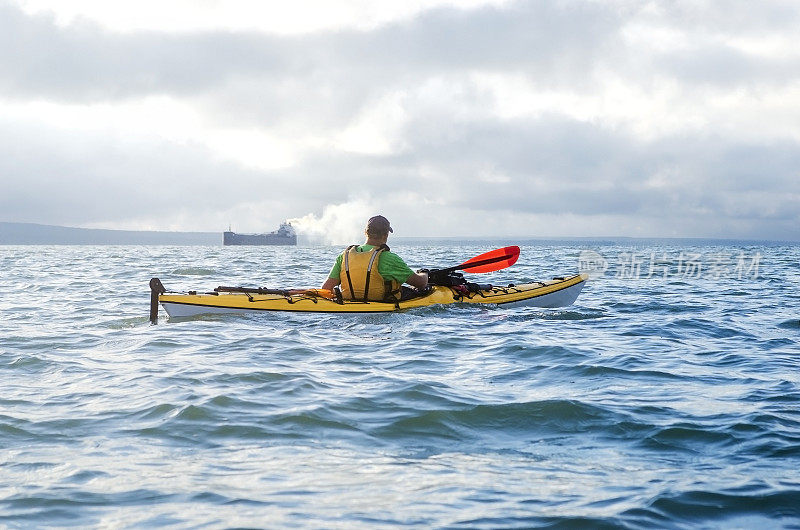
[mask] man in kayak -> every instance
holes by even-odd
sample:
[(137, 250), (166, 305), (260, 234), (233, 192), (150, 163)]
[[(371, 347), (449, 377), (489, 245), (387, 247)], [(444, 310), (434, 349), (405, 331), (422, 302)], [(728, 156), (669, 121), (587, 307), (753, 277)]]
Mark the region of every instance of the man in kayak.
[(378, 215), (369, 219), (365, 228), (366, 242), (362, 245), (352, 245), (339, 255), (321, 289), (332, 290), (335, 286), (340, 286), (343, 298), (351, 300), (378, 301), (398, 301), (414, 295), (416, 291), (402, 285), (406, 283), (420, 290), (425, 289), (428, 284), (428, 273), (414, 273), (400, 257), (390, 251), (386, 244), (390, 232), (394, 233), (389, 222), (384, 216)]

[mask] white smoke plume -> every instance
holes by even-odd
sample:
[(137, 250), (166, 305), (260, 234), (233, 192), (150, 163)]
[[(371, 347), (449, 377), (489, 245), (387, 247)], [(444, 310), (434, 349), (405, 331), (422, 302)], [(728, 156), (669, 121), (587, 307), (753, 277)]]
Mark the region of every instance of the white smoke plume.
[(378, 212), (374, 203), (369, 197), (356, 197), (343, 203), (326, 205), (323, 209), (321, 216), (311, 213), (301, 217), (288, 220), (297, 232), (301, 243), (312, 244), (343, 245), (363, 242), (365, 225), (367, 220)]

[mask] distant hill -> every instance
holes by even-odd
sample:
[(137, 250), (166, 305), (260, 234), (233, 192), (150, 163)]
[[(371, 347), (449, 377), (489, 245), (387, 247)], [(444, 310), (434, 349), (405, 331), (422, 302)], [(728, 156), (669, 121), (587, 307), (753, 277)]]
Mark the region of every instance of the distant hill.
[(90, 229), (26, 223), (20, 223), (0, 222), (0, 245), (213, 245), (222, 246), (222, 232), (181, 232)]

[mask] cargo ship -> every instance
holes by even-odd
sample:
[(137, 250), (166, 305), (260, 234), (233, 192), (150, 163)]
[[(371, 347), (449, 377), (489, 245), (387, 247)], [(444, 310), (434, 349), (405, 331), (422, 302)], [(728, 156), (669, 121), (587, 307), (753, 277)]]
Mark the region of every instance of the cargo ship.
[(241, 234), (235, 233), (230, 229), (223, 232), (223, 245), (227, 246), (232, 245), (297, 245), (297, 235), (290, 223), (285, 222), (280, 225), (279, 230), (268, 233), (260, 234)]

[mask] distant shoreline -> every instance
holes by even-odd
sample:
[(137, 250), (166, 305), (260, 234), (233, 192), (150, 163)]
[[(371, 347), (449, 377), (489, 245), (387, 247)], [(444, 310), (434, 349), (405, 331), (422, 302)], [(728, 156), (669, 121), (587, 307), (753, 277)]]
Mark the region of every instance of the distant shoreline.
[[(222, 230), (214, 232), (142, 231), (80, 228), (30, 223), (0, 222), (0, 245), (138, 245), (191, 246), (222, 246)], [(414, 237), (392, 236), (392, 240), (397, 244), (414, 245), (447, 244), (462, 245), (490, 243), (496, 244), (539, 245), (622, 245), (629, 246), (653, 244), (698, 245), (800, 245), (800, 241), (719, 238), (645, 237), (610, 236), (606, 237), (581, 237), (577, 236), (557, 237), (504, 236), (490, 237)], [(304, 247), (308, 244), (301, 235), (298, 244)]]
[(114, 230), (108, 229), (91, 229), (29, 223), (18, 223), (0, 222), (0, 245), (184, 245), (188, 246), (201, 245), (222, 245), (222, 232), (177, 232)]

